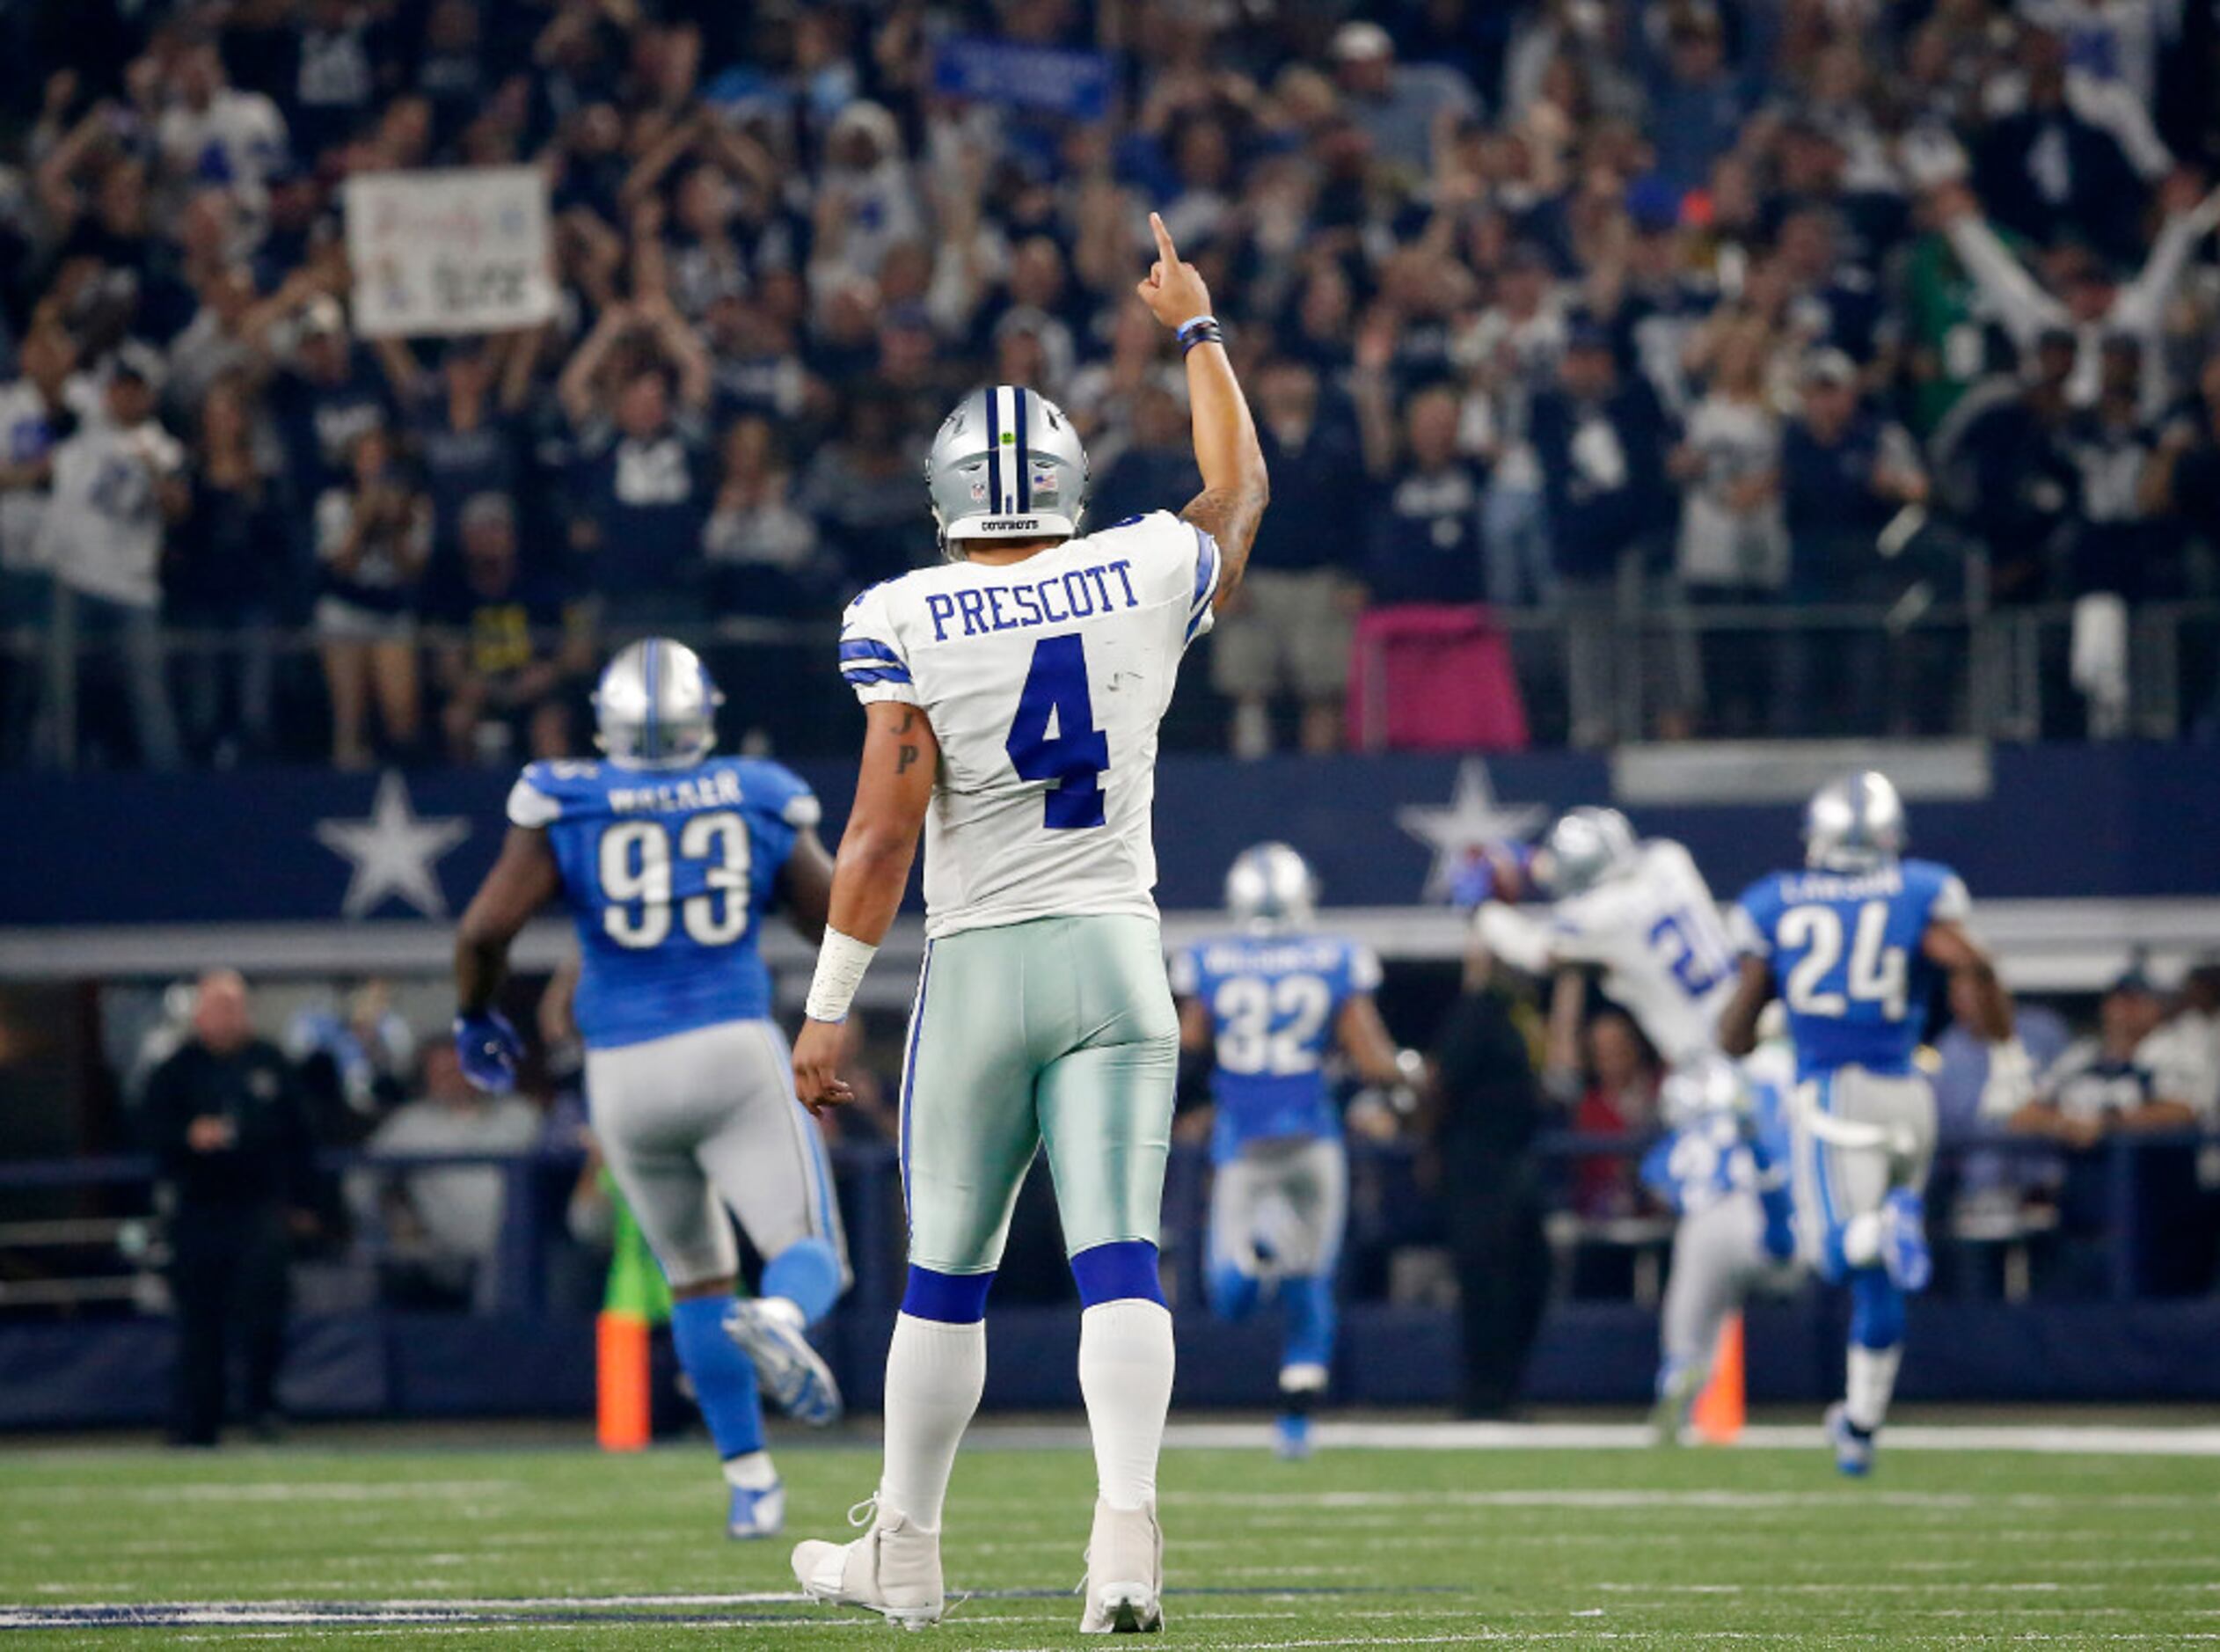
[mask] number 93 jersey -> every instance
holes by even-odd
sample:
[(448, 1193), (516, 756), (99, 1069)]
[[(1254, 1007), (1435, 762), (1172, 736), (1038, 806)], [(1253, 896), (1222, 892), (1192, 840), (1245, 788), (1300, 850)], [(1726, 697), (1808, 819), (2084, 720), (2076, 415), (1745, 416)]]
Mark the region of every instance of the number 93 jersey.
[(1924, 956), (1923, 941), (1931, 922), (1963, 922), (1971, 911), (1966, 886), (1950, 868), (1934, 862), (1908, 859), (1857, 872), (1815, 870), (1780, 872), (1756, 884), (1742, 896), (1729, 922), (1739, 950), (1770, 961), (1784, 1002), (1801, 1078), (1853, 1065), (1882, 1076), (1907, 1074), (1924, 1027), (1927, 1006), (1940, 971)]
[(1220, 1162), (1236, 1156), (1248, 1141), (1286, 1137), (1335, 1137), (1339, 1130), (1324, 1071), (1341, 1010), (1351, 998), (1378, 989), (1381, 966), (1370, 948), (1335, 937), (1279, 934), (1230, 937), (1200, 943), (1174, 954), (1170, 972), (1174, 996), (1201, 1002), (1211, 1019), (1214, 1045), (1214, 1155)]
[(511, 792), (508, 813), (513, 825), (545, 831), (581, 942), (583, 959), (573, 1014), (589, 1049), (613, 1049), (730, 1021), (764, 1019), (770, 1012), (770, 983), (757, 947), (757, 933), (799, 832), (815, 827), (821, 813), (817, 800), (798, 777), (777, 764), (742, 758), (713, 758), (680, 770), (637, 770), (603, 762), (541, 762), (527, 767)]
[(940, 748), (940, 770), (926, 823), (924, 885), (929, 938), (1055, 916), (1156, 915), (1151, 820), (1158, 725), (1169, 705), (1186, 646), (1209, 629), (1220, 570), (1219, 549), (1206, 532), (1162, 510), (1061, 544), (1004, 567), (960, 560), (913, 572), (865, 591), (845, 613), (839, 651), (842, 674), (862, 701), (914, 704), (924, 712)]

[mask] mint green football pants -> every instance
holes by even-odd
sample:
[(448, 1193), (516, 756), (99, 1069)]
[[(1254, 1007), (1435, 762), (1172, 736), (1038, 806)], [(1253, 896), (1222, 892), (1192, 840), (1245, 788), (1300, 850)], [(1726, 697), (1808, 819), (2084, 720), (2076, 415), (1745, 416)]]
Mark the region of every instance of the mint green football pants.
[(928, 943), (909, 1029), (902, 1088), (901, 1152), (911, 1263), (942, 1274), (976, 1275), (999, 1267), (1018, 1192), (1038, 1151), (1047, 1148), (1069, 1256), (1121, 1239), (1157, 1242), (1176, 1082), (1179, 1030), (1156, 922), (1134, 916), (1051, 917), (960, 933)]

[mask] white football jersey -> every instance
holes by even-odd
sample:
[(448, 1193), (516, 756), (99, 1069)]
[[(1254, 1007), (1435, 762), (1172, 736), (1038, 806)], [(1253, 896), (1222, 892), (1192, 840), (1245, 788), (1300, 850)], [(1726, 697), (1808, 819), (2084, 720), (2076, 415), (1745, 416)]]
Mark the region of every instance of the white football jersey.
[(929, 938), (1060, 915), (1155, 915), (1152, 807), (1158, 732), (1187, 645), (1209, 630), (1222, 566), (1210, 535), (1166, 511), (1140, 515), (998, 568), (966, 560), (916, 571), (865, 591), (845, 613), (839, 651), (842, 672), (862, 701), (896, 700), (922, 707), (939, 743), (941, 766), (926, 824), (924, 885)]
[(1538, 974), (1563, 963), (1600, 968), (1603, 992), (1628, 1012), (1669, 1065), (1678, 1066), (1717, 1050), (1717, 1020), (1734, 989), (1737, 971), (1734, 953), (1717, 903), (1692, 859), (1678, 842), (1654, 838), (1640, 844), (1637, 861), (1627, 871), (1554, 904), (1546, 920), (1498, 903), (1482, 908), (1479, 936), (1491, 951), (1519, 968)]

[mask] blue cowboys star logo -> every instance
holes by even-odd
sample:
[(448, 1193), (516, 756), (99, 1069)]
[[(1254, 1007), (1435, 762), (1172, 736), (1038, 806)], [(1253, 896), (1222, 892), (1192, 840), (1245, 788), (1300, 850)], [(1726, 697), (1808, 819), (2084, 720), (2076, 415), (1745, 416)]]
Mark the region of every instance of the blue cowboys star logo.
[(427, 918), (445, 918), (448, 905), (436, 873), (437, 863), (471, 835), (471, 822), (464, 817), (420, 818), (414, 815), (406, 783), (399, 772), (389, 771), (381, 777), (368, 819), (327, 819), (316, 822), (313, 834), (323, 845), (352, 862), (353, 871), (342, 903), (342, 915), (350, 920), (366, 917), (390, 899), (397, 899)]

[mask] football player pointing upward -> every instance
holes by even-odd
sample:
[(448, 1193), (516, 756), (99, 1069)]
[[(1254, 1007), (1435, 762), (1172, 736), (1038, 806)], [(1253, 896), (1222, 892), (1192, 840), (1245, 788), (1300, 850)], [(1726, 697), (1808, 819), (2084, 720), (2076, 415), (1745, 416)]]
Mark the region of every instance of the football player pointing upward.
[(1138, 296), (1182, 344), (1202, 492), (1177, 516), (1160, 510), (1080, 536), (1086, 458), (1063, 413), (1028, 388), (1000, 385), (972, 392), (946, 419), (931, 448), (926, 479), (948, 562), (865, 591), (844, 617), (839, 664), (868, 713), (856, 802), (837, 855), (829, 924), (793, 1062), (799, 1094), (814, 1107), (851, 1099), (836, 1075), (841, 1022), (900, 903), (923, 827), (928, 943), (909, 1034), (900, 1128), (911, 1268), (885, 1375), (885, 1463), (871, 1527), (857, 1542), (800, 1544), (793, 1569), (806, 1592), (918, 1627), (941, 1615), (940, 1517), (953, 1462), (985, 1379), (984, 1304), (1026, 1169), (1045, 1144), (1083, 1308), (1078, 1371), (1099, 1474), (1082, 1630), (1145, 1631), (1162, 1622), (1155, 1477), (1173, 1373), (1172, 1326), (1158, 1285), (1157, 1239), (1178, 1061), (1179, 1029), (1159, 945), (1150, 821), (1157, 734), (1184, 652), (1238, 582), (1268, 493), (1262, 455), (1200, 277), (1151, 216), (1158, 257)]

